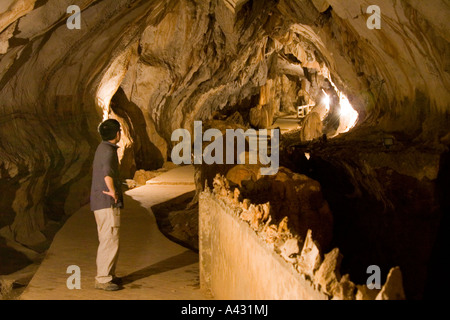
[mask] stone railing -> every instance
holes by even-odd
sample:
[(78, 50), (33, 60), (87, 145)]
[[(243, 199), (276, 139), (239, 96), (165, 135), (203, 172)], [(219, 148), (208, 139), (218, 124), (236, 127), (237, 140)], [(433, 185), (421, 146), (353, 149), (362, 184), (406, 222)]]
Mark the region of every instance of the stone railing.
[(298, 299), (379, 300), (404, 299), (401, 271), (399, 267), (392, 268), (382, 289), (370, 289), (365, 285), (354, 285), (348, 274), (341, 276), (340, 265), (343, 257), (337, 247), (325, 254), (322, 253), (320, 247), (313, 237), (312, 231), (308, 230), (306, 237), (302, 240), (292, 234), (288, 227), (287, 217), (276, 225), (272, 223), (270, 203), (254, 205), (247, 198), (240, 202), (240, 192), (238, 188), (230, 189), (227, 179), (217, 174), (213, 184), (213, 191), (206, 186), (199, 199), (199, 231), (200, 277), (201, 287), (217, 299), (271, 299)]

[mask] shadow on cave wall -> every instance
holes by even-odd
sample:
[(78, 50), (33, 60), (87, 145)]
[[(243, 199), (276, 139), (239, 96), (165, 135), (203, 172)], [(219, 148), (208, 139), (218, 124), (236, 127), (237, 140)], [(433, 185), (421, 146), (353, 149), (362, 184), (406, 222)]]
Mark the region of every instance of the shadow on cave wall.
[[(154, 170), (162, 167), (164, 160), (160, 150), (151, 142), (147, 130), (147, 125), (142, 110), (135, 104), (128, 99), (120, 86), (117, 92), (116, 92), (111, 101), (111, 108), (113, 112), (123, 120), (128, 127), (133, 144), (132, 148), (126, 149), (121, 163), (122, 176), (132, 178), (136, 170)], [(134, 161), (134, 164), (123, 165), (123, 163), (129, 163)]]

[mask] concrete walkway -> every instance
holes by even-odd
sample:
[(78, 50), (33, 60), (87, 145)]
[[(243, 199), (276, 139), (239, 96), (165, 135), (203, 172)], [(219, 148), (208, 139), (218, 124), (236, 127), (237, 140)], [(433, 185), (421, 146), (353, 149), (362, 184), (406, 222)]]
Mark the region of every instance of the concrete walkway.
[[(122, 211), (121, 240), (121, 249), (116, 274), (124, 279), (124, 289), (114, 292), (108, 292), (94, 289), (94, 279), (96, 271), (95, 259), (98, 244), (95, 219), (88, 206), (83, 207), (71, 217), (57, 234), (43, 262), (20, 298), (25, 300), (34, 299), (56, 300), (77, 299), (95, 300), (110, 299), (137, 300), (145, 299), (168, 300), (202, 300), (209, 299), (199, 288), (198, 254), (167, 239), (158, 229), (155, 218), (150, 209), (151, 206), (194, 190), (194, 186), (189, 184), (169, 185), (149, 185), (125, 192), (125, 207)], [(68, 290), (66, 283), (70, 275), (65, 272), (70, 265), (79, 265), (81, 272), (81, 289)], [(180, 181), (185, 181), (188, 177), (179, 174)], [(169, 172), (167, 176), (172, 179), (173, 175)], [(160, 178), (160, 184), (164, 178)]]
[(195, 170), (193, 165), (187, 165), (185, 166), (181, 166), (164, 173), (152, 179), (147, 181), (147, 184), (154, 185), (160, 184), (165, 185), (195, 185), (194, 178), (194, 174)]
[(300, 128), (299, 124), (301, 120), (294, 115), (285, 115), (275, 119), (274, 123), (267, 129), (269, 129), (280, 128), (281, 132), (281, 133), (285, 133), (291, 130), (295, 130)]

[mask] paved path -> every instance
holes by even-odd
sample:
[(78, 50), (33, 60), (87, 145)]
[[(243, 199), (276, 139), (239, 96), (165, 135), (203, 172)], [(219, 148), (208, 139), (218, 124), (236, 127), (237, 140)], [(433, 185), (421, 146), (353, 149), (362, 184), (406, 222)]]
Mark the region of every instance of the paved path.
[(152, 179), (147, 181), (147, 184), (153, 185), (157, 184), (170, 185), (195, 185), (194, 178), (194, 174), (195, 170), (193, 165), (188, 165), (184, 166), (181, 166), (164, 173)]
[(298, 118), (294, 115), (285, 115), (278, 118), (274, 121), (273, 125), (268, 128), (269, 129), (277, 128), (278, 126), (281, 130), (281, 133), (285, 133), (291, 130), (295, 130), (300, 128), (299, 124), (301, 119)]
[[(121, 241), (121, 249), (117, 269), (118, 276), (124, 277), (124, 289), (114, 292), (108, 292), (94, 289), (94, 280), (96, 268), (95, 263), (96, 252), (98, 244), (95, 220), (93, 215), (88, 206), (83, 207), (71, 217), (57, 234), (44, 260), (20, 299), (49, 299), (53, 300), (82, 299), (92, 300), (109, 299), (139, 300), (144, 299), (169, 300), (200, 300), (209, 299), (199, 288), (198, 254), (167, 239), (159, 230), (150, 207), (155, 204), (169, 200), (194, 189), (193, 185), (182, 184), (178, 185), (163, 185), (159, 184), (145, 186), (127, 191), (125, 197), (126, 208), (122, 210)], [(69, 265), (78, 265), (81, 270), (81, 289), (69, 290), (66, 285), (67, 278), (71, 275), (66, 272)], [(180, 180), (186, 181), (185, 177)], [(174, 176), (170, 173), (168, 177)]]

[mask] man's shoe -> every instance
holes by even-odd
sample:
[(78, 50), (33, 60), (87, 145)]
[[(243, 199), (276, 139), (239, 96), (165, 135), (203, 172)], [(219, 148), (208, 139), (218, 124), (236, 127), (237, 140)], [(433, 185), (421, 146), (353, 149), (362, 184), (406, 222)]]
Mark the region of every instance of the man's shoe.
[(98, 289), (108, 291), (115, 291), (119, 290), (119, 286), (118, 285), (111, 282), (103, 283), (98, 283), (96, 280), (95, 285), (95, 289)]

